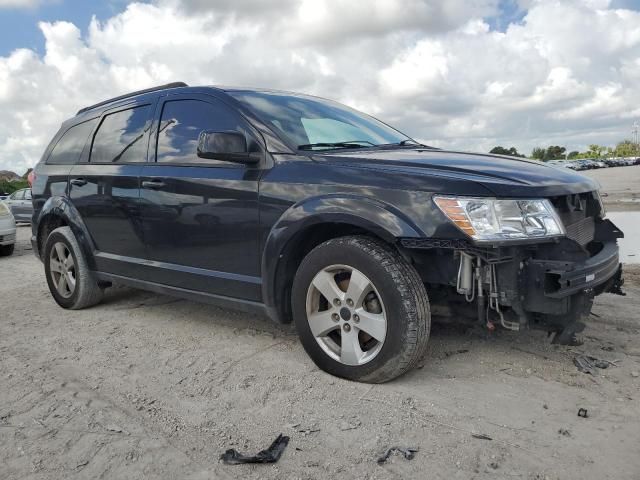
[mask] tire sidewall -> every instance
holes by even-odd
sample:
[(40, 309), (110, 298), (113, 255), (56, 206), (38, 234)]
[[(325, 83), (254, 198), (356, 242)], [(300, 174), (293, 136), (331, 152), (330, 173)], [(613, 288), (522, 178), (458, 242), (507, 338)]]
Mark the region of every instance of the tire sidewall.
[[(403, 298), (393, 277), (379, 262), (373, 261), (369, 254), (356, 246), (344, 243), (339, 249), (326, 244), (321, 245), (311, 252), (302, 262), (295, 277), (292, 293), (292, 307), (295, 324), (303, 346), (316, 365), (331, 374), (348, 379), (361, 379), (382, 368), (396, 357), (403, 348), (407, 338), (408, 321)], [(306, 308), (307, 291), (315, 275), (323, 269), (334, 264), (345, 265), (359, 270), (372, 282), (380, 296), (385, 309), (387, 329), (384, 343), (379, 353), (370, 361), (365, 364), (356, 366), (345, 365), (329, 357), (319, 345), (311, 331), (307, 317)]]
[[(69, 309), (73, 307), (76, 303), (80, 294), (81, 284), (80, 276), (77, 271), (80, 267), (75, 247), (69, 239), (60, 230), (54, 230), (47, 239), (44, 250), (44, 264), (47, 283), (50, 291), (54, 299), (61, 307)], [(70, 297), (66, 298), (59, 294), (56, 287), (53, 282), (50, 269), (50, 255), (54, 245), (59, 242), (65, 244), (70, 252), (73, 258), (76, 270), (76, 285), (73, 293)]]

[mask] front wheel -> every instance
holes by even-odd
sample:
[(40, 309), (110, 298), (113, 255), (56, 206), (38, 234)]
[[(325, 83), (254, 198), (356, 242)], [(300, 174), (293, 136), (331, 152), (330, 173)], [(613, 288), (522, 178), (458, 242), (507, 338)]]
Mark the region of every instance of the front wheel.
[(430, 330), (430, 317), (428, 297), (423, 283), (414, 268), (394, 250), (382, 242), (363, 236), (350, 236), (330, 240), (313, 249), (303, 260), (295, 276), (292, 294), (292, 306), (295, 323), (303, 346), (316, 365), (331, 374), (348, 379), (373, 383), (387, 382), (413, 368), (424, 354)]
[(0, 256), (10, 256), (14, 253), (15, 244), (9, 244), (11, 245), (6, 245), (0, 246)]

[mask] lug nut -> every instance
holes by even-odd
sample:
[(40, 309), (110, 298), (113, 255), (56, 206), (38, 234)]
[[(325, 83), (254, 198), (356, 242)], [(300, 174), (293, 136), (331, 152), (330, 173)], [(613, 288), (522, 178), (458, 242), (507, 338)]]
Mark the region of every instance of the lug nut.
[(346, 303), (348, 303), (346, 304), (351, 307), (355, 304), (354, 303), (352, 299), (347, 299)]
[(335, 304), (333, 305), (340, 306), (341, 304), (341, 303), (340, 299), (336, 298), (337, 299), (334, 299), (333, 303)]
[(359, 316), (358, 314), (354, 314), (352, 318), (355, 323), (358, 323), (360, 319), (359, 320)]
[(351, 329), (350, 325), (347, 323), (346, 322), (343, 326), (343, 328), (345, 332), (349, 332)]
[(337, 313), (333, 313), (332, 315), (332, 319), (337, 322), (340, 318), (338, 314)]

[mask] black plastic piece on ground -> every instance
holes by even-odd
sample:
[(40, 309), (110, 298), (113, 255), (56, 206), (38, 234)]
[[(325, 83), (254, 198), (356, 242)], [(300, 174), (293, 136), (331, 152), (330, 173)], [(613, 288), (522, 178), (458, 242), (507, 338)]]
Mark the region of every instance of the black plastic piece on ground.
[(377, 464), (384, 464), (391, 454), (397, 452), (402, 454), (406, 458), (404, 459), (410, 460), (414, 458), (415, 454), (420, 449), (411, 447), (396, 447), (398, 446), (389, 448), (377, 459)]
[(586, 355), (579, 355), (573, 358), (574, 363), (580, 372), (589, 374), (594, 375), (596, 374), (596, 368), (604, 369), (608, 368), (611, 363), (606, 361), (602, 360)]
[(251, 463), (274, 463), (278, 461), (287, 446), (289, 441), (289, 437), (280, 434), (267, 449), (259, 452), (253, 456), (248, 456), (238, 452), (234, 449), (228, 449), (220, 458), (226, 465), (233, 465)]
[(583, 408), (580, 408), (578, 412), (578, 416), (584, 418), (588, 418), (588, 413), (587, 409)]

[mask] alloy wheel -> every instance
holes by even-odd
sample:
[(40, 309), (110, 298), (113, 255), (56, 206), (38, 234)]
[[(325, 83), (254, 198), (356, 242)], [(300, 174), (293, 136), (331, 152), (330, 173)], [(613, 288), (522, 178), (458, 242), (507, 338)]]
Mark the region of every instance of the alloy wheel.
[(64, 298), (68, 298), (72, 296), (75, 290), (76, 284), (76, 268), (73, 256), (67, 245), (62, 242), (56, 242), (51, 250), (49, 261), (50, 274), (57, 292)]
[(361, 271), (346, 265), (333, 265), (325, 268), (316, 274), (307, 290), (306, 307), (307, 319), (312, 333), (322, 350), (333, 359), (345, 365), (355, 366), (364, 364), (374, 359), (379, 353), (383, 346), (387, 330), (387, 318), (383, 302), (373, 283)]

